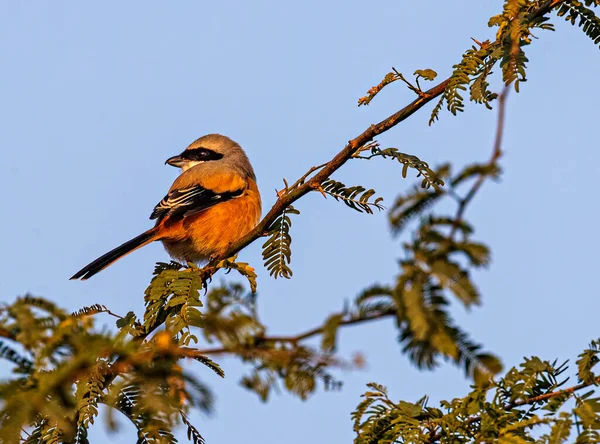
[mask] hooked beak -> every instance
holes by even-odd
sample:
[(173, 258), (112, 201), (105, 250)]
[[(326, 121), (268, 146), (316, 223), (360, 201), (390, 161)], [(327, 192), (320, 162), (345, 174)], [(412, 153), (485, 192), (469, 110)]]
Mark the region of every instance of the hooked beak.
[(165, 161), (165, 164), (167, 164), (172, 166), (181, 168), (187, 161), (180, 156), (181, 155), (177, 155), (171, 157)]

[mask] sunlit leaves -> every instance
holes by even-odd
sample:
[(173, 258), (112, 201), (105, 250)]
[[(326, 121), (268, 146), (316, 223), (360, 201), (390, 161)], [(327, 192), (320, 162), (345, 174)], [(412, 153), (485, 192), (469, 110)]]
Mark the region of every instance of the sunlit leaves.
[(289, 279), (292, 275), (292, 271), (288, 264), (291, 262), (291, 245), (292, 239), (290, 233), (292, 222), (289, 215), (294, 214), (299, 214), (299, 211), (289, 205), (282, 213), (271, 226), (269, 229), (269, 237), (262, 247), (264, 264), (270, 275), (276, 278), (281, 277)]
[(220, 262), (217, 266), (221, 268), (225, 268), (229, 270), (234, 270), (236, 271), (246, 278), (250, 286), (252, 293), (256, 293), (257, 289), (257, 275), (255, 269), (247, 263), (243, 262), (236, 262), (235, 257), (230, 259), (226, 259)]
[(430, 69), (419, 69), (414, 72), (414, 75), (417, 76), (417, 80), (420, 77), (428, 81), (432, 81), (437, 77), (437, 73), (434, 70)]
[[(420, 442), (448, 444), (474, 442), (525, 443), (531, 442), (546, 443), (576, 442), (568, 440), (572, 432), (573, 418), (578, 418), (578, 443), (598, 442), (600, 426), (600, 398), (590, 396), (592, 392), (577, 396), (577, 390), (559, 390), (564, 383), (561, 377), (567, 366), (531, 358), (524, 361), (519, 368), (511, 368), (506, 376), (496, 381), (488, 378), (485, 385), (478, 384), (466, 396), (440, 402), (440, 408), (429, 406), (426, 396), (417, 402), (392, 401), (384, 387), (371, 382), (352, 415), (356, 444), (384, 442)], [(546, 408), (558, 398), (563, 405), (565, 400), (575, 395), (577, 404), (568, 411), (559, 412), (556, 408)], [(487, 366), (494, 366), (493, 362), (487, 361)], [(543, 416), (535, 413), (546, 410)]]
[(180, 265), (175, 263), (170, 264), (158, 264), (155, 271), (155, 275), (145, 293), (146, 310), (144, 314), (144, 326), (147, 331), (152, 331), (158, 323), (165, 322), (166, 326), (173, 335), (179, 337), (182, 345), (187, 345), (192, 341), (197, 342), (197, 338), (190, 332), (190, 326), (200, 326), (202, 316), (199, 309), (202, 305), (200, 298), (200, 290), (204, 284), (199, 274), (192, 268), (180, 270)]
[(321, 347), (324, 351), (329, 352), (335, 351), (336, 345), (337, 334), (340, 323), (343, 319), (343, 314), (334, 314), (329, 317), (326, 321), (323, 326)]
[[(99, 404), (103, 403), (123, 411), (134, 421), (140, 432), (141, 442), (174, 442), (172, 431), (181, 421), (178, 415), (179, 409), (194, 405), (204, 409), (210, 408), (211, 398), (205, 387), (196, 380), (183, 374), (178, 362), (185, 358), (193, 358), (222, 375), (217, 364), (206, 358), (178, 345), (175, 337), (164, 331), (145, 342), (138, 340), (146, 334), (133, 313), (118, 319), (119, 333), (94, 332), (92, 317), (108, 310), (102, 306), (88, 306), (71, 316), (43, 299), (28, 296), (0, 308), (0, 328), (10, 339), (19, 343), (25, 353), (34, 357), (31, 361), (20, 362), (21, 374), (27, 369), (27, 377), (10, 380), (0, 385), (0, 397), (3, 402), (0, 411), (0, 434), (5, 442), (16, 442), (23, 428), (32, 430), (26, 442), (61, 442), (87, 443), (87, 428), (94, 423)], [(157, 267), (157, 280), (164, 298), (161, 310), (166, 317), (172, 310), (180, 312), (186, 301), (175, 299), (191, 292), (174, 282), (165, 286), (165, 271), (176, 272), (176, 266), (162, 264)], [(128, 397), (129, 409), (125, 408), (126, 398), (116, 395), (126, 381), (135, 381), (140, 388), (140, 396)], [(19, 359), (3, 347), (0, 352), (13, 362)], [(167, 341), (160, 339), (166, 335)]]
[[(486, 104), (490, 100), (487, 91), (487, 85), (483, 84), (486, 82), (487, 68), (490, 64), (487, 59), (491, 56), (495, 48), (494, 45), (488, 44), (478, 47), (474, 45), (464, 53), (461, 61), (453, 67), (454, 70), (444, 93), (440, 99), (440, 103), (445, 101), (448, 110), (454, 115), (464, 111), (464, 100), (461, 91), (466, 91), (468, 86), (471, 82), (472, 78), (478, 75), (481, 77), (480, 81), (480, 86), (471, 89), (471, 97), (474, 99)], [(430, 125), (435, 119), (433, 114), (430, 120)]]
[[(489, 19), (489, 27), (498, 27), (495, 42), (486, 41), (480, 42), (474, 39), (475, 44), (464, 53), (460, 62), (456, 64), (445, 90), (431, 114), (430, 125), (438, 119), (440, 111), (444, 103), (449, 111), (454, 115), (464, 110), (464, 92), (469, 88), (470, 100), (482, 104), (491, 109), (490, 103), (499, 96), (489, 88), (489, 80), (493, 67), (499, 64), (502, 72), (502, 80), (506, 86), (513, 84), (518, 93), (520, 83), (526, 81), (526, 66), (528, 59), (523, 49), (534, 39), (533, 29), (554, 30), (553, 26), (548, 22), (550, 9), (550, 2), (518, 0), (506, 0), (504, 4), (503, 12)], [(557, 14), (573, 24), (579, 19), (579, 25), (587, 36), (596, 44), (600, 44), (600, 20), (593, 11), (585, 6), (580, 1), (571, 0), (557, 2)], [(585, 1), (587, 7), (596, 1)]]
[[(363, 395), (363, 399), (351, 416), (354, 423), (354, 429), (357, 434), (354, 444), (371, 444), (387, 442), (391, 443), (396, 442), (427, 442), (428, 436), (428, 429), (423, 427), (421, 421), (425, 423), (431, 418), (431, 413), (424, 409), (422, 404), (403, 401), (396, 403), (390, 399), (384, 386), (373, 383), (367, 384), (369, 390)], [(402, 441), (396, 440), (399, 431), (403, 431)]]
[(581, 353), (577, 361), (578, 371), (578, 377), (580, 381), (590, 384), (591, 383), (596, 384), (597, 375), (591, 370), (600, 360), (600, 339), (591, 342), (588, 348)]
[(431, 263), (431, 273), (438, 281), (442, 287), (450, 289), (466, 306), (480, 303), (480, 298), (479, 293), (471, 281), (467, 272), (461, 268), (458, 264), (448, 260), (436, 260)]
[(246, 359), (261, 364), (255, 366), (251, 374), (244, 377), (241, 382), (242, 386), (258, 394), (262, 401), (266, 401), (273, 390), (281, 387), (305, 400), (317, 387), (317, 382), (321, 382), (325, 389), (338, 389), (342, 384), (335, 380), (327, 370), (330, 365), (334, 363), (327, 355), (321, 355), (306, 347), (282, 344), (277, 347), (268, 349), (263, 352), (257, 351), (248, 355)]

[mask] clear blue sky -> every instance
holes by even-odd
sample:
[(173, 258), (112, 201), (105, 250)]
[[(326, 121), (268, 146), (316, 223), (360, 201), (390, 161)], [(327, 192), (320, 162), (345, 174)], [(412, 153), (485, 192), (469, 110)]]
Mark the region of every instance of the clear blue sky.
[[(356, 108), (356, 101), (393, 66), (410, 75), (415, 69), (432, 68), (445, 77), (471, 41), (494, 37), (486, 21), (502, 9), (502, 1), (405, 2), (391, 1), (218, 2), (178, 1), (81, 2), (53, 0), (0, 3), (0, 128), (0, 188), (3, 192), (0, 293), (5, 301), (28, 292), (53, 299), (69, 309), (100, 302), (117, 312), (143, 311), (143, 296), (154, 262), (168, 259), (160, 244), (144, 248), (87, 282), (71, 282), (67, 279), (87, 262), (150, 226), (148, 215), (177, 174), (162, 162), (202, 134), (221, 131), (243, 144), (254, 164), (266, 209), (272, 204), (283, 177), (294, 180), (311, 166), (327, 160), (351, 138), (413, 99), (409, 91), (395, 84), (368, 107)], [(594, 231), (599, 215), (596, 189), (599, 172), (598, 120), (600, 52), (579, 30), (560, 23), (558, 33), (541, 32), (529, 50), (529, 81), (509, 100), (501, 184), (488, 183), (466, 214), (476, 227), (476, 238), (493, 246), (493, 266), (475, 276), (483, 294), (483, 305), (467, 313), (456, 304), (452, 312), (463, 327), (511, 366), (525, 355), (572, 358), (598, 333), (598, 237)], [(237, 385), (244, 368), (233, 359), (220, 360), (228, 376), (222, 381), (203, 369), (201, 374), (217, 395), (216, 414), (213, 418), (192, 417), (209, 443), (348, 443), (353, 437), (349, 415), (368, 381), (386, 384), (395, 399), (415, 400), (428, 393), (433, 401), (463, 394), (469, 387), (460, 369), (448, 364), (434, 372), (418, 372), (401, 353), (390, 321), (342, 331), (340, 353), (366, 352), (367, 370), (340, 374), (346, 385), (341, 392), (318, 392), (305, 403), (287, 394), (277, 395), (266, 405)], [(390, 240), (386, 215), (363, 216), (315, 193), (297, 204), (303, 215), (295, 218), (293, 230), (293, 279), (273, 281), (261, 266), (259, 242), (242, 253), (258, 269), (261, 315), (274, 334), (291, 334), (318, 324), (369, 284), (390, 282), (396, 272), (401, 243)], [(488, 159), (493, 137), (496, 114), (471, 104), (459, 118), (445, 113), (433, 128), (427, 126), (430, 106), (379, 139), (383, 146), (394, 146), (434, 164)], [(375, 188), (389, 202), (413, 182), (401, 179), (400, 168), (391, 162), (358, 162), (341, 170), (334, 178)], [(100, 425), (92, 428), (92, 442), (113, 442)], [(133, 428), (125, 423), (121, 442), (133, 442)]]

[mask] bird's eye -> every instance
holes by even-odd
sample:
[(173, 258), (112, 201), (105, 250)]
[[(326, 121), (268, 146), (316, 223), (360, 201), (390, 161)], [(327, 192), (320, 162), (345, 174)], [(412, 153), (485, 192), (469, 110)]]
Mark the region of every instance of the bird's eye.
[(204, 148), (196, 148), (194, 149), (190, 149), (185, 151), (185, 157), (190, 160), (199, 161), (208, 161), (222, 159), (223, 155), (212, 150)]

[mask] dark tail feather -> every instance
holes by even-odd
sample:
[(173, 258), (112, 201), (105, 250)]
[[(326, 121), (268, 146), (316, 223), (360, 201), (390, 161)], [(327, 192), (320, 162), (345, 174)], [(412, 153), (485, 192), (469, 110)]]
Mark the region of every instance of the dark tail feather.
[(84, 280), (88, 279), (110, 265), (124, 256), (149, 243), (155, 240), (155, 229), (151, 229), (128, 241), (119, 246), (98, 258), (83, 268), (70, 278), (70, 280), (79, 279)]

